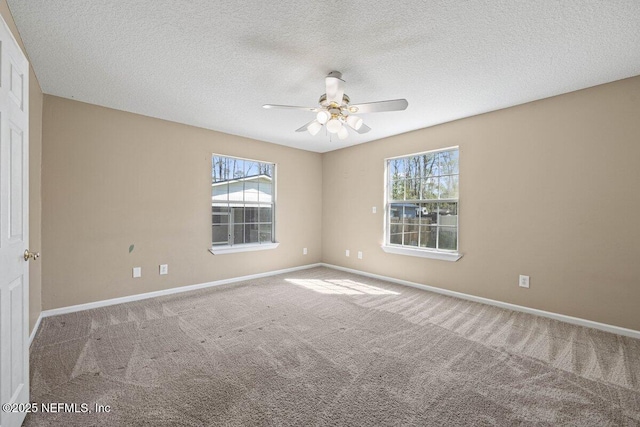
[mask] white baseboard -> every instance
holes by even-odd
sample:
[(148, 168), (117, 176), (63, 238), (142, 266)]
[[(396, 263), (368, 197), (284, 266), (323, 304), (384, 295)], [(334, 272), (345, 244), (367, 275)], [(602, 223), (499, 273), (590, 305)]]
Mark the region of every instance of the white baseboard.
[[(249, 275), (192, 285), (171, 288), (163, 290), (139, 294), (82, 304), (46, 310), (42, 311), (40, 318), (48, 317), (102, 307), (146, 299), (161, 296), (191, 291), (211, 287), (249, 280), (297, 271), (321, 266), (320, 262), (301, 266)], [(34, 336), (40, 321), (39, 319), (31, 338)]]
[(472, 295), (408, 281), (366, 272), (339, 266), (325, 263), (321, 263), (322, 266), (351, 273), (395, 283), (445, 295), (481, 303), (521, 312), (527, 313), (552, 319), (576, 325), (587, 327), (633, 338), (640, 339), (640, 331), (625, 328), (584, 319), (522, 306)]
[(179, 287), (158, 291), (70, 306), (42, 311), (30, 335), (30, 344), (33, 340), (40, 324), (42, 318), (123, 303), (200, 289), (265, 277), (297, 271), (321, 266), (390, 282), (467, 300), (540, 316), (568, 323), (600, 330), (637, 339), (640, 339), (640, 331), (625, 328), (584, 319), (522, 306), (431, 286), (362, 271), (325, 263), (316, 263), (291, 268), (226, 279), (193, 285)]
[(42, 310), (33, 328), (29, 337), (29, 346), (32, 343), (39, 328), (41, 321), (43, 317), (43, 313)]

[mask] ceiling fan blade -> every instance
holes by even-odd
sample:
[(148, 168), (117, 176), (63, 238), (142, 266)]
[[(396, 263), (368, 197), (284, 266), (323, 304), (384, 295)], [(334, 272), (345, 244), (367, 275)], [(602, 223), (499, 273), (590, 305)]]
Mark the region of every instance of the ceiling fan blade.
[(365, 124), (362, 124), (358, 130), (356, 130), (357, 133), (362, 134), (369, 132), (372, 129)]
[(302, 132), (306, 131), (309, 126), (313, 123), (317, 121), (315, 119), (307, 123), (301, 127), (296, 130), (295, 132)]
[(292, 109), (308, 111), (315, 112), (319, 111), (317, 107), (307, 107), (295, 106), (283, 105), (266, 104), (262, 107), (268, 109)]
[(325, 79), (326, 89), (326, 98), (329, 103), (334, 102), (339, 105), (341, 105), (343, 100), (345, 83), (342, 79), (342, 73), (335, 71), (331, 71)]
[(351, 105), (349, 107), (349, 111), (352, 113), (372, 113), (377, 112), (398, 111), (405, 110), (408, 106), (408, 101), (405, 99), (398, 99), (396, 100), (392, 100), (375, 102)]

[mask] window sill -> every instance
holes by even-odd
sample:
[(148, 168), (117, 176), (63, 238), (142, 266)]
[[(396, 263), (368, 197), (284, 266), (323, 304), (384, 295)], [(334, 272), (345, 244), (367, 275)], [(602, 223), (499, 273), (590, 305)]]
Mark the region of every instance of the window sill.
[(423, 249), (415, 249), (411, 248), (387, 245), (381, 245), (382, 250), (388, 253), (411, 256), (427, 258), (446, 261), (454, 262), (460, 259), (463, 255), (457, 252), (442, 252)]
[(264, 250), (274, 249), (279, 246), (279, 242), (274, 243), (254, 244), (246, 244), (230, 246), (216, 246), (208, 250), (215, 255), (220, 255), (224, 254), (244, 252)]

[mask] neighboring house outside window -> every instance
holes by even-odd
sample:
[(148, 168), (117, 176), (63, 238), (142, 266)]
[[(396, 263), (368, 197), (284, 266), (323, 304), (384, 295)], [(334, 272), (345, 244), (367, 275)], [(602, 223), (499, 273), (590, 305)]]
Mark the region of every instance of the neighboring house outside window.
[(275, 164), (213, 154), (212, 162), (212, 245), (215, 254), (216, 247), (225, 246), (234, 246), (250, 244), (257, 245), (275, 243), (275, 229), (274, 224), (275, 200), (274, 196), (275, 182)]
[(456, 147), (395, 158), (387, 159), (386, 169), (387, 173), (386, 230), (385, 246), (392, 249), (385, 251), (394, 252), (393, 247), (415, 250), (407, 255), (428, 256), (414, 251), (435, 252), (458, 255), (458, 219), (459, 151)]

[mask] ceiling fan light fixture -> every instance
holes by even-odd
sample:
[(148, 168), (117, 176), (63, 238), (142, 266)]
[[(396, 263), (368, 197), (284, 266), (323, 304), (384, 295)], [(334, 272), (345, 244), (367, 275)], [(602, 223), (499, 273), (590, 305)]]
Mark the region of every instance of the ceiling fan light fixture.
[(322, 124), (318, 121), (314, 121), (306, 127), (309, 133), (313, 136), (317, 135), (321, 128), (322, 128)]
[(362, 126), (363, 122), (362, 118), (355, 116), (352, 115), (348, 116), (346, 120), (347, 124), (355, 130), (359, 130)]
[(344, 126), (342, 126), (337, 133), (339, 139), (342, 140), (346, 139), (349, 135), (349, 133), (346, 127)]
[(331, 133), (338, 133), (342, 127), (343, 127), (341, 122), (336, 118), (333, 118), (326, 123), (327, 131)]
[(330, 118), (330, 113), (324, 110), (322, 110), (318, 112), (317, 117), (317, 121), (321, 124), (325, 124)]

